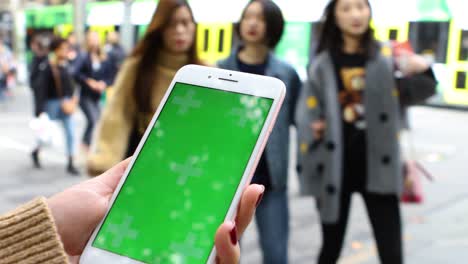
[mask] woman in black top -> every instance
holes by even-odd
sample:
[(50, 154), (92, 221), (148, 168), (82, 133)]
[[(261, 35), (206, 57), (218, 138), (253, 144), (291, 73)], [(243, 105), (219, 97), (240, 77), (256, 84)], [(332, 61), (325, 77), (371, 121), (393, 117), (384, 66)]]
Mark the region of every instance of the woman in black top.
[[(62, 106), (64, 100), (69, 100), (73, 97), (74, 91), (73, 79), (68, 70), (67, 65), (69, 46), (68, 42), (64, 39), (60, 38), (56, 38), (51, 42), (50, 49), (53, 53), (50, 59), (44, 61), (38, 65), (38, 71), (35, 78), (36, 95), (38, 96), (37, 103), (37, 111), (40, 113), (47, 113), (50, 119), (62, 121), (65, 129), (66, 141), (66, 152), (68, 156), (68, 163), (67, 170), (70, 174), (75, 175), (80, 174), (74, 165), (75, 145), (75, 123), (71, 114), (64, 112)], [(39, 154), (41, 146), (38, 146), (32, 153), (33, 162), (36, 168), (40, 168)]]
[(100, 45), (99, 35), (95, 32), (90, 31), (87, 35), (87, 53), (85, 53), (81, 59), (80, 65), (75, 74), (75, 78), (81, 87), (80, 100), (80, 106), (87, 119), (87, 126), (83, 138), (83, 144), (86, 149), (88, 149), (91, 143), (92, 134), (95, 126), (100, 116), (100, 107), (99, 102), (102, 94), (111, 83), (112, 82), (111, 69), (105, 53)]

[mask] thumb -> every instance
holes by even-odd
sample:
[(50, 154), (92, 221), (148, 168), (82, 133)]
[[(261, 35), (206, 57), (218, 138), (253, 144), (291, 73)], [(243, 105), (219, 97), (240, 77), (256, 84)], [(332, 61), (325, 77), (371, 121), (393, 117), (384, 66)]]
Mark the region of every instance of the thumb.
[(92, 179), (91, 180), (99, 181), (108, 186), (112, 191), (113, 192), (117, 186), (121, 178), (125, 172), (131, 160), (131, 157), (130, 157), (123, 161), (122, 161), (101, 175)]

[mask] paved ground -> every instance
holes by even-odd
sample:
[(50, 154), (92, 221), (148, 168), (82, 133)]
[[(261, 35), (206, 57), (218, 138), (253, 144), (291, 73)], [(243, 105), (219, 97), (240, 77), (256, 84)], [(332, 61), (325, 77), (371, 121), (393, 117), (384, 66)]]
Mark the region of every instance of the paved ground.
[[(405, 252), (407, 263), (445, 263), (458, 264), (467, 263), (468, 253), (468, 180), (467, 174), (468, 162), (468, 112), (460, 112), (420, 107), (411, 110), (411, 119), (414, 126), (414, 144), (418, 157), (437, 179), (434, 183), (425, 183), (425, 188), (427, 201), (421, 206), (404, 206), (405, 240)], [(66, 187), (86, 179), (86, 176), (72, 177), (65, 174), (65, 156), (62, 146), (46, 150), (43, 157), (44, 169), (40, 171), (33, 170), (29, 155), (34, 142), (27, 124), (31, 118), (31, 102), (28, 91), (24, 88), (16, 90), (16, 96), (5, 103), (0, 103), (0, 164), (2, 169), (0, 173), (0, 213), (39, 195), (50, 195)], [(290, 263), (315, 263), (320, 245), (320, 232), (312, 198), (298, 197), (296, 176), (291, 172), (290, 183), (291, 228)], [(354, 197), (349, 229), (340, 264), (360, 263), (364, 264), (378, 263), (374, 245), (366, 214), (360, 197)], [(260, 263), (260, 253), (257, 246), (255, 226), (253, 224), (243, 239), (243, 263), (248, 264)], [(83, 116), (77, 113), (80, 135), (83, 128)]]

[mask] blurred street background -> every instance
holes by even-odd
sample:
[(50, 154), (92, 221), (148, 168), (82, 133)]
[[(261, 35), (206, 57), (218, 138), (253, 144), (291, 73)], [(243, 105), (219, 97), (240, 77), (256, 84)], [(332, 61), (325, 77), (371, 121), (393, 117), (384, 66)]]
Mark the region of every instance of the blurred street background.
[[(468, 152), (468, 112), (424, 107), (415, 107), (409, 112), (413, 126), (414, 147), (418, 158), (435, 177), (433, 182), (424, 181), (426, 200), (422, 205), (404, 205), (404, 241), (406, 249), (407, 263), (439, 264), (444, 263), (463, 264), (468, 256), (468, 223), (467, 219), (468, 207), (468, 178), (466, 173)], [(48, 196), (86, 179), (86, 176), (73, 177), (66, 174), (64, 168), (63, 139), (60, 146), (46, 151), (43, 158), (44, 169), (34, 170), (29, 156), (34, 140), (28, 128), (28, 123), (31, 119), (30, 92), (26, 87), (20, 87), (16, 95), (7, 103), (0, 106), (0, 163), (2, 167), (0, 174), (0, 211), (4, 212), (37, 196)], [(291, 263), (312, 263), (317, 256), (320, 246), (320, 229), (313, 199), (298, 196), (298, 179), (291, 170), (290, 181), (291, 230), (290, 255)], [(355, 195), (353, 202), (353, 208), (341, 264), (365, 264), (378, 263), (376, 250), (367, 216), (361, 198)], [(254, 224), (252, 224), (242, 240), (243, 263), (255, 264), (261, 261)], [(81, 132), (84, 128), (84, 118), (81, 114), (76, 116)], [(84, 166), (81, 159), (80, 168)]]
[[(372, 25), (378, 40), (411, 43), (412, 48), (433, 64), (432, 68), (438, 81), (437, 93), (424, 104), (409, 108), (412, 144), (415, 157), (434, 177), (433, 181), (423, 179), (424, 203), (415, 205), (403, 204), (404, 242), (406, 264), (434, 263), (467, 264), (468, 254), (468, 33), (468, 0), (372, 0), (371, 4), (373, 9)], [(90, 178), (86, 173), (86, 149), (80, 147), (75, 162), (81, 175), (75, 176), (68, 175), (64, 166), (67, 161), (64, 138), (60, 133), (52, 147), (46, 148), (41, 154), (42, 170), (35, 169), (30, 156), (37, 142), (29, 125), (34, 117), (33, 98), (28, 78), (33, 52), (31, 45), (35, 36), (48, 38), (54, 35), (68, 38), (73, 32), (79, 45), (84, 42), (86, 30), (96, 32), (102, 45), (108, 44), (110, 32), (119, 32), (120, 44), (127, 54), (144, 35), (158, 1), (151, 0), (97, 1), (73, 0), (0, 0), (0, 39), (13, 55), (14, 72), (5, 79), (6, 89), (0, 93), (0, 212), (5, 212), (38, 196), (48, 196)], [(294, 66), (302, 81), (306, 81), (308, 65), (314, 61), (321, 15), (328, 0), (276, 0), (287, 20), (283, 37), (274, 51), (277, 56)], [(248, 0), (191, 0), (197, 27), (196, 49), (201, 59), (210, 64), (226, 58), (240, 42), (235, 33), (235, 25)], [(298, 179), (295, 170), (295, 131), (292, 127), (292, 141), (288, 196), (291, 212), (290, 263), (315, 263), (321, 246), (320, 222), (313, 198), (300, 196)], [(356, 195), (353, 199), (350, 221), (340, 264), (365, 264), (378, 263), (377, 253), (367, 214), (361, 197)], [(242, 264), (261, 264), (261, 252), (258, 245), (256, 227), (253, 222), (242, 239)], [(76, 123), (76, 133), (80, 139), (86, 127), (86, 117), (79, 111), (72, 116)], [(103, 93), (102, 104), (112, 95), (112, 88)]]

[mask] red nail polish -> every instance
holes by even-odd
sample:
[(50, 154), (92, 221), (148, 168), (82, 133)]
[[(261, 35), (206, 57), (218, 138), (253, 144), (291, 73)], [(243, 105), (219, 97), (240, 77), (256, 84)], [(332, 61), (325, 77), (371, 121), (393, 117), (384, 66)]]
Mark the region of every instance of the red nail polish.
[(256, 201), (256, 206), (257, 208), (260, 204), (263, 198), (264, 194), (264, 192), (262, 192), (258, 198), (257, 203)]
[(238, 240), (237, 235), (237, 228), (235, 223), (234, 222), (234, 226), (230, 232), (230, 238), (233, 245), (237, 245)]

